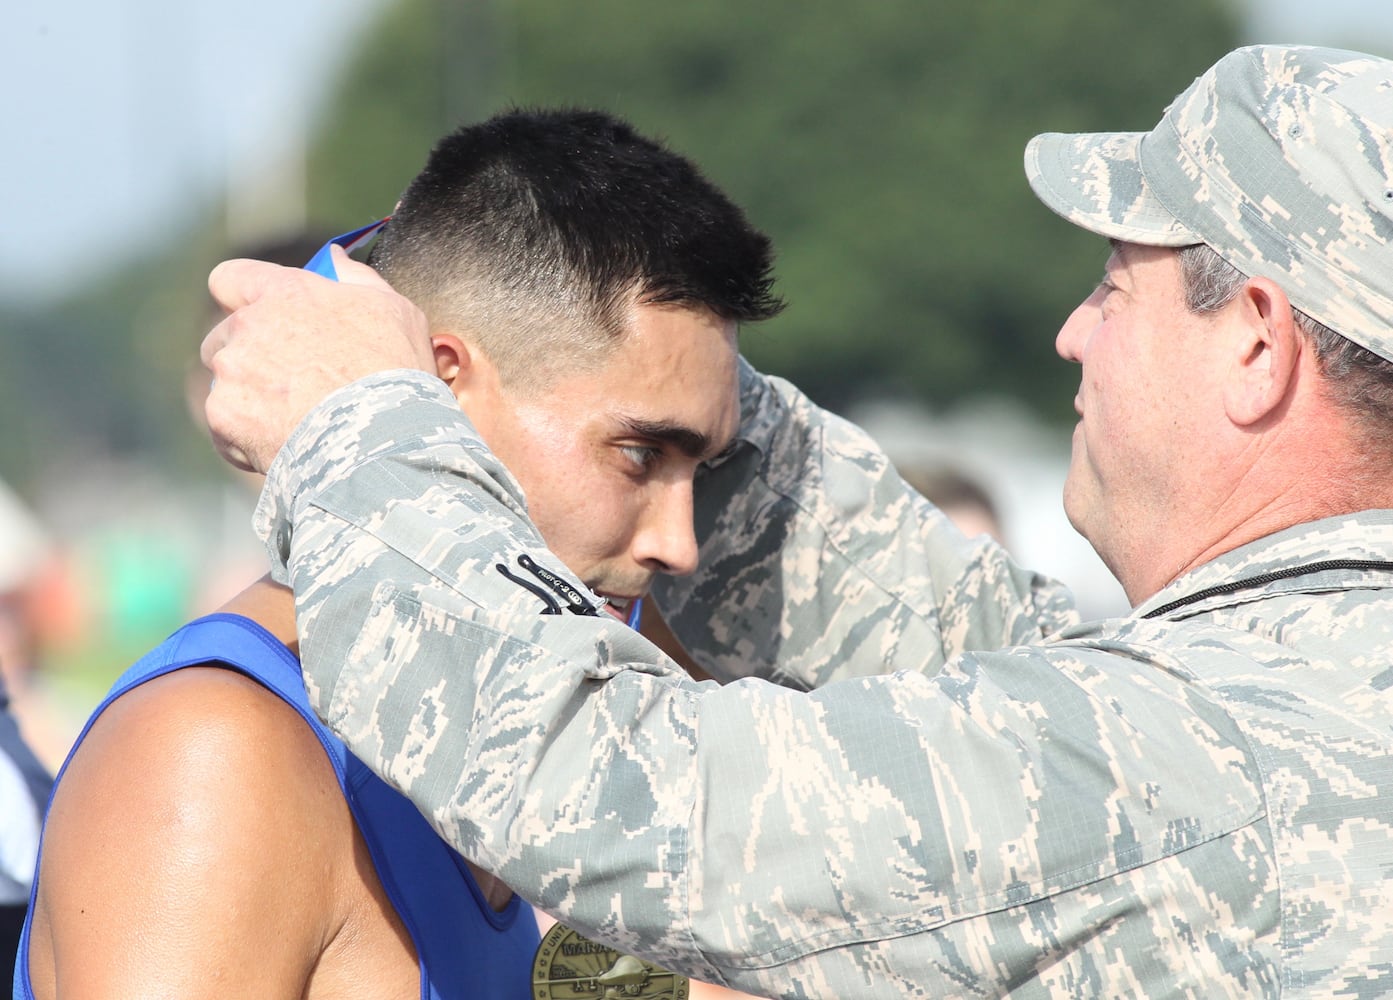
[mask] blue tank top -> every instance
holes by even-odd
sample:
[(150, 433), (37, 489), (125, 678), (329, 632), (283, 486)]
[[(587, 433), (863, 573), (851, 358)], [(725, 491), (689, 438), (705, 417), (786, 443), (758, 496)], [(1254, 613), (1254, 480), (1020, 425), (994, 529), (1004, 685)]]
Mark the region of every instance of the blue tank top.
[[(188, 666), (223, 666), (251, 677), (293, 707), (316, 734), (333, 767), (341, 789), (369, 849), (379, 879), (413, 941), (420, 962), (422, 1000), (461, 998), (525, 1000), (531, 996), (531, 964), (540, 938), (531, 910), (515, 896), (501, 913), (492, 910), (461, 856), (443, 842), (409, 801), (375, 775), (320, 723), (308, 704), (298, 662), (289, 649), (254, 622), (240, 616), (217, 614), (189, 623), (123, 674), (86, 724), (68, 760), (100, 714), (120, 696), (149, 680)], [(14, 980), (14, 1000), (34, 1000), (29, 975), (30, 924), (37, 887), (37, 877), (30, 898), (30, 918), (24, 925)]]

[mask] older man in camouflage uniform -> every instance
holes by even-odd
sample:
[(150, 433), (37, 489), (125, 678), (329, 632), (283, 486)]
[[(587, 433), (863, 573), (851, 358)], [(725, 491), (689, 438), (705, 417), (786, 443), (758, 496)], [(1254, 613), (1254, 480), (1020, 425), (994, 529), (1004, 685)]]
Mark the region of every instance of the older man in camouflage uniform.
[[(871, 442), (782, 383), (744, 368), (739, 438), (700, 483), (701, 569), (657, 595), (684, 642), (728, 685), (690, 682), (568, 580), (531, 531), (507, 477), (432, 378), (391, 367), (417, 367), (420, 319), (360, 268), (340, 287), (243, 261), (214, 272), (213, 289), (236, 314), (204, 346), (219, 383), (208, 412), (225, 453), (265, 468), (297, 419), (309, 411), (272, 466), (259, 517), (279, 567), (297, 589), (307, 680), (318, 708), (354, 751), (411, 795), (458, 848), (574, 927), (668, 966), (774, 997), (1005, 996), (1377, 996), (1393, 989), (1393, 484), (1387, 400), (1393, 356), (1393, 63), (1351, 52), (1258, 46), (1233, 52), (1195, 82), (1148, 134), (1037, 137), (1027, 152), (1027, 172), (1042, 201), (1075, 223), (1115, 241), (1104, 280), (1060, 330), (1057, 349), (1082, 369), (1066, 508), (1138, 603), (1129, 617), (1080, 625), (1051, 584), (1017, 569), (988, 540), (967, 541), (903, 485)], [(496, 569), (530, 561), (557, 569), (553, 615)], [(339, 370), (326, 374), (316, 336), (331, 342)], [(319, 370), (294, 382), (281, 374), (314, 358)]]

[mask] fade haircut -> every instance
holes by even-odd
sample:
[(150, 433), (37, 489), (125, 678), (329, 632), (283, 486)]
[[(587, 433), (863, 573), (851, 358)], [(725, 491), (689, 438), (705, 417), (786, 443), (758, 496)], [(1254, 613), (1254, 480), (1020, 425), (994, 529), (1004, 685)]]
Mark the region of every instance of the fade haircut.
[[(1294, 323), (1313, 346), (1313, 351), (1333, 399), (1355, 418), (1384, 448), (1393, 424), (1393, 364), (1297, 309), (1293, 306)], [(1226, 306), (1239, 294), (1248, 278), (1207, 245), (1198, 244), (1180, 248), (1178, 254), (1186, 305), (1192, 312), (1202, 314), (1215, 312)]]
[(370, 264), (425, 312), (434, 330), (450, 330), (486, 353), (507, 386), (537, 389), (562, 370), (596, 366), (627, 333), (630, 308), (637, 302), (705, 309), (726, 321), (753, 322), (777, 315), (784, 303), (772, 291), (772, 244), (691, 162), (638, 134), (624, 121), (595, 110), (514, 110), (452, 132), (434, 147), (423, 170), (409, 185), (368, 259)]

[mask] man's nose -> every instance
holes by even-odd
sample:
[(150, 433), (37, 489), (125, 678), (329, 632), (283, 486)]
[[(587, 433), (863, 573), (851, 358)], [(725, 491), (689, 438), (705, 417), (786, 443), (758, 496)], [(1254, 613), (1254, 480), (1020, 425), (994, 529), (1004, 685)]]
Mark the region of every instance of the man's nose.
[(1091, 332), (1101, 320), (1101, 310), (1099, 300), (1099, 293), (1095, 292), (1077, 306), (1058, 331), (1055, 342), (1056, 352), (1063, 360), (1081, 363), (1083, 349)]
[(698, 565), (698, 548), (694, 530), (692, 490), (690, 481), (667, 485), (647, 509), (635, 538), (633, 554), (636, 560), (656, 572), (679, 576), (691, 574)]

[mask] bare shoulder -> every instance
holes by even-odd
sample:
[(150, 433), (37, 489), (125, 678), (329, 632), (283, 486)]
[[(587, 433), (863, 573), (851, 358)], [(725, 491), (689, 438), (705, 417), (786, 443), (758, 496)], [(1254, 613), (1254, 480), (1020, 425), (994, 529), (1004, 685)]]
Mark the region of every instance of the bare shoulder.
[(186, 668), (148, 682), (118, 699), (96, 721), (57, 789), (46, 827), (31, 965), (36, 987), (63, 981), (65, 996), (119, 996), (144, 983), (147, 995), (300, 996), (316, 962), (344, 918), (336, 901), (354, 874), (355, 827), (328, 759), (313, 732), (291, 707), (247, 677), (223, 668)]
[[(349, 815), (336, 796), (322, 803), (320, 793), (338, 788), (334, 772), (314, 733), (293, 708), (249, 677), (220, 667), (195, 667), (176, 671), (141, 685), (114, 702), (95, 723), (64, 777), (57, 797), (97, 807), (97, 815), (84, 815), (82, 824), (90, 830), (94, 821), (107, 816), (114, 822), (162, 825), (166, 836), (189, 831), (230, 845), (251, 835), (284, 840), (301, 823), (294, 817), (268, 815), (268, 806), (291, 801), (314, 815), (313, 826), (330, 817), (321, 813)], [(61, 813), (49, 822), (58, 825), (64, 820)]]

